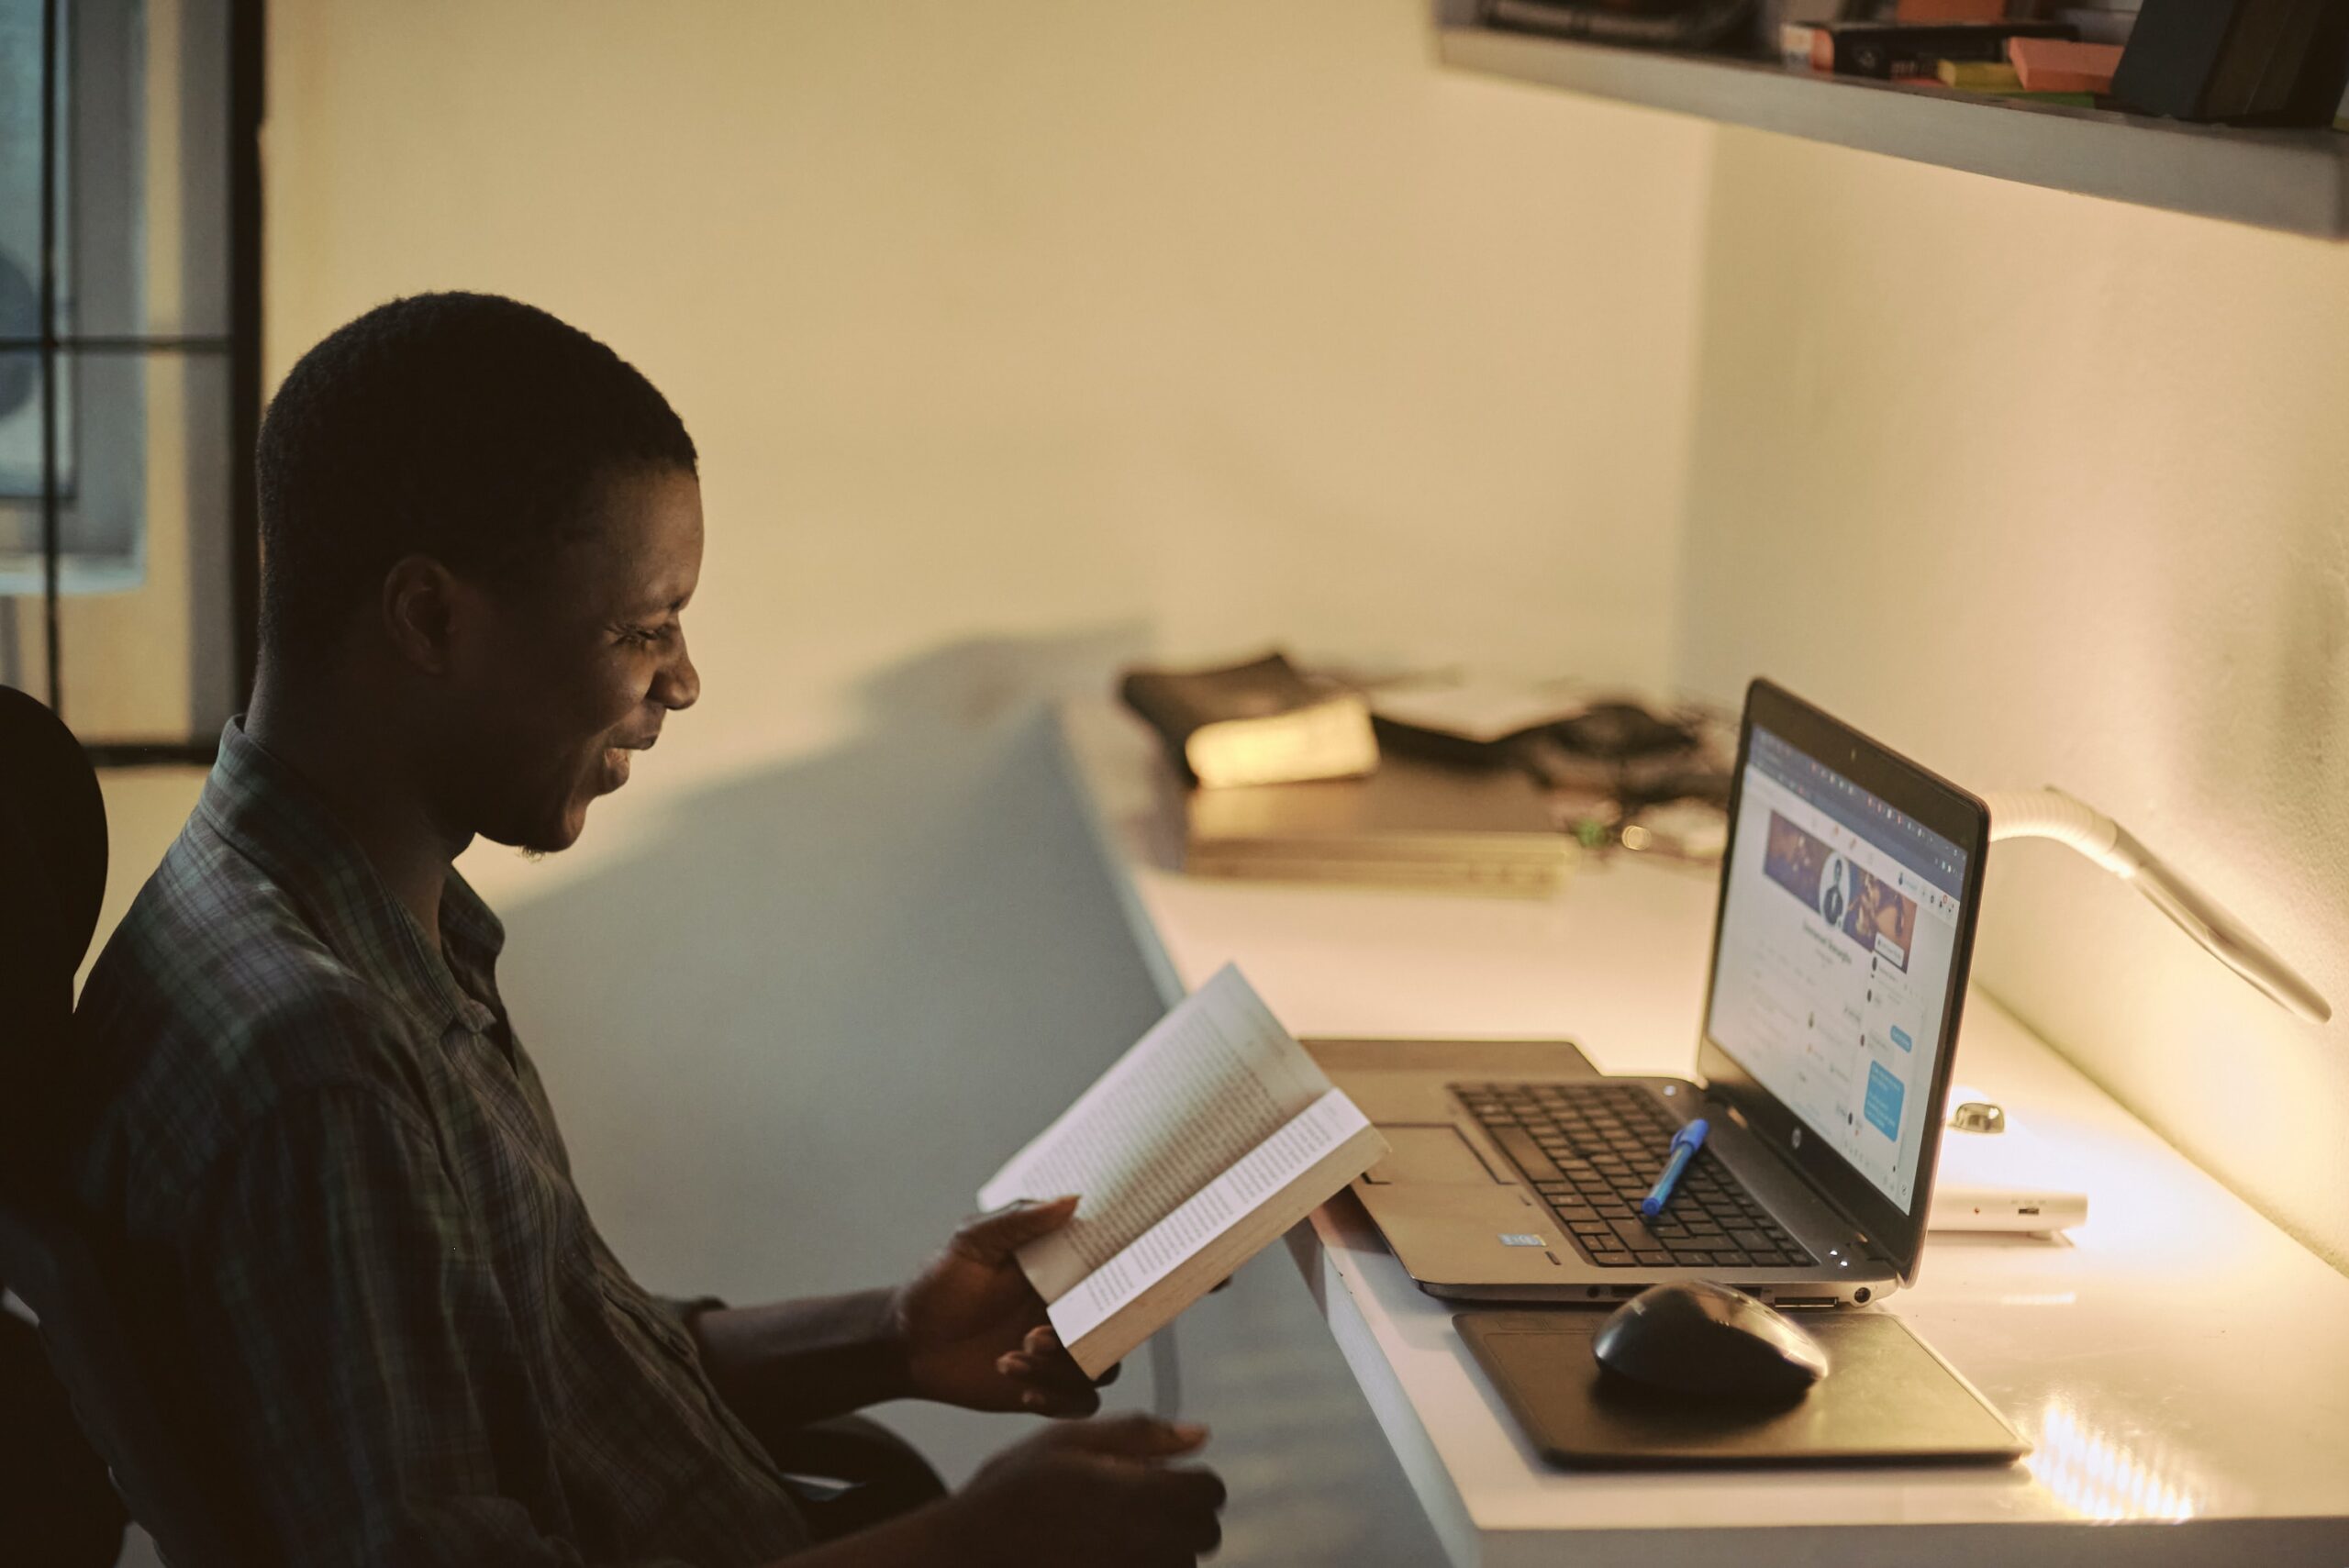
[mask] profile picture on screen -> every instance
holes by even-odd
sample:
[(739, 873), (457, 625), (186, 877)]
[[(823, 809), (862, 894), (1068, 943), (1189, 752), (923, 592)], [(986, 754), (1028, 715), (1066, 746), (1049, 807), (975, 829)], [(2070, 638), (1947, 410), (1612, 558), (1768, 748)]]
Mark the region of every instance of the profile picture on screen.
[(1841, 853), (1830, 851), (1821, 874), (1819, 906), (1821, 915), (1830, 926), (1840, 927), (1850, 901), (1847, 890), (1850, 869), (1849, 863)]

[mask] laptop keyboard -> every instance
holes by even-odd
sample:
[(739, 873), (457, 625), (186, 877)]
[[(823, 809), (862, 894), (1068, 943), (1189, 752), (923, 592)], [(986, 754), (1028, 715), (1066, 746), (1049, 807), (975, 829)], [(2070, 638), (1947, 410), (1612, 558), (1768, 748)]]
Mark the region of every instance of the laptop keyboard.
[(1698, 1151), (1659, 1218), (1643, 1222), (1638, 1206), (1653, 1185), (1679, 1125), (1643, 1086), (1598, 1083), (1453, 1084), (1453, 1091), (1554, 1214), (1560, 1225), (1593, 1263), (1607, 1267), (1808, 1268), (1814, 1261), (1739, 1184), (1709, 1147)]

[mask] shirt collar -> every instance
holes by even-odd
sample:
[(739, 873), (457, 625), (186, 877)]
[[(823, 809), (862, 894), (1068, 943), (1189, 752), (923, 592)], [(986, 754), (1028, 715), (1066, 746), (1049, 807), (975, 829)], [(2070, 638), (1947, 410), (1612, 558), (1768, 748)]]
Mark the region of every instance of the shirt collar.
[(240, 714), (224, 727), (219, 751), (198, 804), (198, 813), (217, 832), (284, 889), (331, 951), (441, 1031), (453, 1022), (482, 1032), (495, 1019), (493, 1008), (461, 986), (450, 961), (493, 989), (494, 963), (504, 942), (504, 929), (495, 915), (452, 867), (444, 884), (440, 914), (447, 957), (433, 949), (419, 923), (388, 889), (359, 845), (295, 771), (245, 732)]

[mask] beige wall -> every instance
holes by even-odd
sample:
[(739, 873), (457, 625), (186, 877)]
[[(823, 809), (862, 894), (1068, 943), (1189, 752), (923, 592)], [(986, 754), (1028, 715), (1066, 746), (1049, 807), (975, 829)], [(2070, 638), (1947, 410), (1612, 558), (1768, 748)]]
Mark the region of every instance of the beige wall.
[(287, 0), (272, 7), (267, 341), (273, 370), (358, 310), (406, 290), (471, 285), (537, 301), (607, 338), (667, 390), (703, 447), (711, 526), (708, 585), (688, 623), (708, 680), (706, 715), (678, 728), (680, 755), (730, 764), (822, 740), (860, 677), (960, 637), (1097, 629), (1176, 655), (1219, 654), (1278, 637), (1329, 653), (1565, 664), (1639, 680), (1667, 671), (1703, 128), (1432, 70), (1420, 0), (829, 5)]
[[(1721, 131), (1713, 161), (1680, 648), (1684, 677), (1719, 694), (1768, 672), (1978, 789), (2058, 784), (2111, 813), (2249, 921), (2340, 1003), (2349, 1003), (2349, 248), (2065, 195), (1751, 133)], [(2349, 1259), (2349, 1058), (2341, 1026), (2301, 1025), (2207, 961), (2134, 894), (2051, 846), (2021, 844), (1996, 851), (1976, 966), (1981, 981), (2185, 1149), (2335, 1262)]]

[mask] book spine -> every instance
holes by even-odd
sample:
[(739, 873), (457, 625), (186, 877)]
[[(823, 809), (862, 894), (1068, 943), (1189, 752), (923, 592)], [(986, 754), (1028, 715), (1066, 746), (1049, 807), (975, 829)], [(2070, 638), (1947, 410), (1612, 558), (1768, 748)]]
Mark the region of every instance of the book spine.
[(1207, 719), (1164, 676), (1145, 671), (1127, 674), (1119, 683), (1119, 698), (1158, 733), (1173, 763), (1186, 784), (1197, 782), (1186, 757), (1186, 743), (1190, 734)]
[(2016, 38), (2074, 39), (2077, 30), (2065, 23), (2009, 23), (1994, 25), (1825, 25), (1815, 29), (1809, 63), (1817, 70), (1881, 80), (1932, 75), (1941, 61), (1991, 61), (2004, 60), (2009, 40)]

